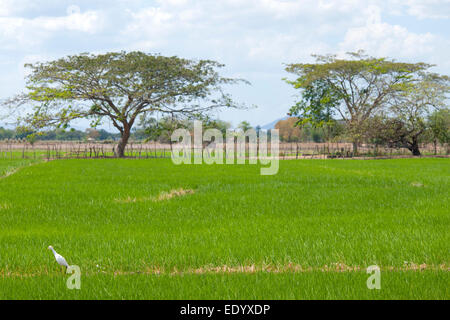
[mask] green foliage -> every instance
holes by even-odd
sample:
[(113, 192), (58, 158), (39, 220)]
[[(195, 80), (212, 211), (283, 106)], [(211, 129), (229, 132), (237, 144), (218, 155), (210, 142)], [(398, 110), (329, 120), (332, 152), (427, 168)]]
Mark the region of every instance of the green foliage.
[(2, 127), (0, 127), (0, 140), (12, 139), (15, 138), (16, 135), (15, 130), (10, 129), (6, 129)]
[(290, 110), (289, 115), (298, 117), (299, 119), (297, 125), (302, 126), (308, 123), (312, 124), (315, 127), (322, 127), (326, 125), (332, 124), (336, 109), (340, 103), (340, 93), (338, 92), (324, 80), (316, 80), (304, 88), (301, 100), (294, 106)]
[[(7, 140), (11, 139), (16, 140), (26, 140), (30, 142), (41, 141), (81, 141), (86, 140), (88, 136), (87, 132), (80, 131), (73, 128), (67, 130), (60, 128), (55, 129), (46, 131), (36, 132), (31, 131), (28, 127), (18, 127), (14, 129), (5, 129), (0, 127), (0, 140)], [(103, 129), (98, 130), (94, 130), (98, 133), (95, 140), (103, 141), (106, 140), (115, 140), (121, 137), (119, 136), (121, 135), (108, 132)], [(141, 137), (140, 140), (144, 140)]]
[(217, 129), (222, 133), (223, 137), (225, 137), (227, 132), (231, 127), (230, 123), (219, 119), (215, 119), (210, 117), (203, 117), (202, 120), (203, 126), (203, 130), (210, 129)]
[(196, 115), (187, 118), (173, 117), (164, 117), (160, 119), (152, 118), (142, 118), (140, 125), (143, 134), (147, 141), (157, 141), (165, 143), (171, 143), (171, 136), (174, 131), (181, 128), (193, 131), (193, 120), (201, 120), (203, 128), (202, 126), (203, 131), (210, 129), (218, 129), (223, 135), (225, 137), (227, 130), (232, 126), (227, 122), (212, 118), (208, 116)]
[(159, 141), (165, 143), (171, 143), (171, 136), (173, 132), (177, 129), (183, 128), (187, 128), (188, 126), (187, 122), (173, 117), (164, 117), (161, 119), (151, 118), (147, 119), (140, 124), (144, 129), (144, 133), (147, 141)]
[(428, 125), (430, 130), (431, 136), (431, 141), (436, 141), (442, 144), (450, 143), (450, 110), (447, 108), (436, 111), (429, 115), (428, 120)]
[(241, 130), (243, 132), (245, 132), (253, 128), (248, 121), (243, 121), (239, 123), (237, 128)]
[(331, 142), (338, 139), (341, 140), (345, 140), (345, 125), (340, 121), (331, 120), (326, 123), (314, 124), (308, 121), (303, 121), (296, 117), (291, 117), (285, 120), (281, 120), (275, 124), (275, 128), (279, 130), (279, 136), (281, 141), (286, 142)]

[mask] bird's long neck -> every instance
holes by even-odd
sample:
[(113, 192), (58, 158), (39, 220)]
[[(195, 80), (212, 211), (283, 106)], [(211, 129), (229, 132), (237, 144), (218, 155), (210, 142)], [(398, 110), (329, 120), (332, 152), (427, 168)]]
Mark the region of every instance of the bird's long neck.
[(58, 254), (57, 253), (52, 247), (51, 249), (54, 255)]

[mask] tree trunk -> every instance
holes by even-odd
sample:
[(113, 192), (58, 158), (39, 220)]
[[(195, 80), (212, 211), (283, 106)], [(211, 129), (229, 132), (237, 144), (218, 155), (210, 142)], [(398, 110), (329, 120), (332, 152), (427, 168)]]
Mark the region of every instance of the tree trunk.
[(421, 156), (421, 153), (419, 149), (419, 145), (417, 139), (413, 138), (411, 143), (410, 144), (408, 148), (412, 153), (415, 156)]
[(356, 156), (358, 152), (358, 143), (357, 141), (353, 141), (353, 155)]
[(118, 144), (117, 149), (116, 156), (119, 158), (124, 158), (125, 156), (125, 149), (129, 139), (130, 135), (130, 129), (128, 128), (124, 128), (124, 130), (122, 133), (121, 138)]

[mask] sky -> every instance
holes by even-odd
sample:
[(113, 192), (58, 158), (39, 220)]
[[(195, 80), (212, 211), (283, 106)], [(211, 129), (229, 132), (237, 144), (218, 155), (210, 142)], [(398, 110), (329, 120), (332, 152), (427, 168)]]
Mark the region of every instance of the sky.
[[(56, 59), (63, 56), (85, 52), (98, 53), (135, 50), (193, 59), (214, 59), (226, 65), (221, 71), (223, 75), (250, 80), (251, 85), (239, 85), (228, 89), (236, 101), (258, 107), (247, 110), (228, 110), (215, 114), (218, 118), (231, 122), (233, 126), (246, 119), (254, 126), (269, 123), (276, 119), (284, 117), (294, 103), (298, 93), (281, 79), (290, 75), (284, 71), (284, 65), (290, 63), (313, 62), (312, 54), (337, 54), (343, 57), (346, 52), (362, 49), (371, 56), (392, 58), (400, 61), (415, 62), (419, 61), (435, 64), (433, 71), (450, 76), (450, 0), (394, 0), (390, 1), (352, 0), (159, 0), (152, 1), (134, 0), (85, 0), (77, 1), (55, 0), (0, 0), (0, 100), (23, 91), (27, 72), (23, 64)], [(79, 128), (88, 127), (88, 122), (81, 121), (74, 125)], [(106, 123), (103, 128), (115, 131), (110, 124)]]

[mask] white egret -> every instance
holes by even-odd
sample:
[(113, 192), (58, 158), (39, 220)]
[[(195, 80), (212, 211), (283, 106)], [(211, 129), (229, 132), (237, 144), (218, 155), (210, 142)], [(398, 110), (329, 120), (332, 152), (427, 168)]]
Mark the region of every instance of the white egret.
[(58, 264), (64, 267), (68, 268), (69, 266), (67, 262), (64, 257), (57, 253), (52, 246), (49, 246), (48, 249), (52, 251), (56, 260)]

